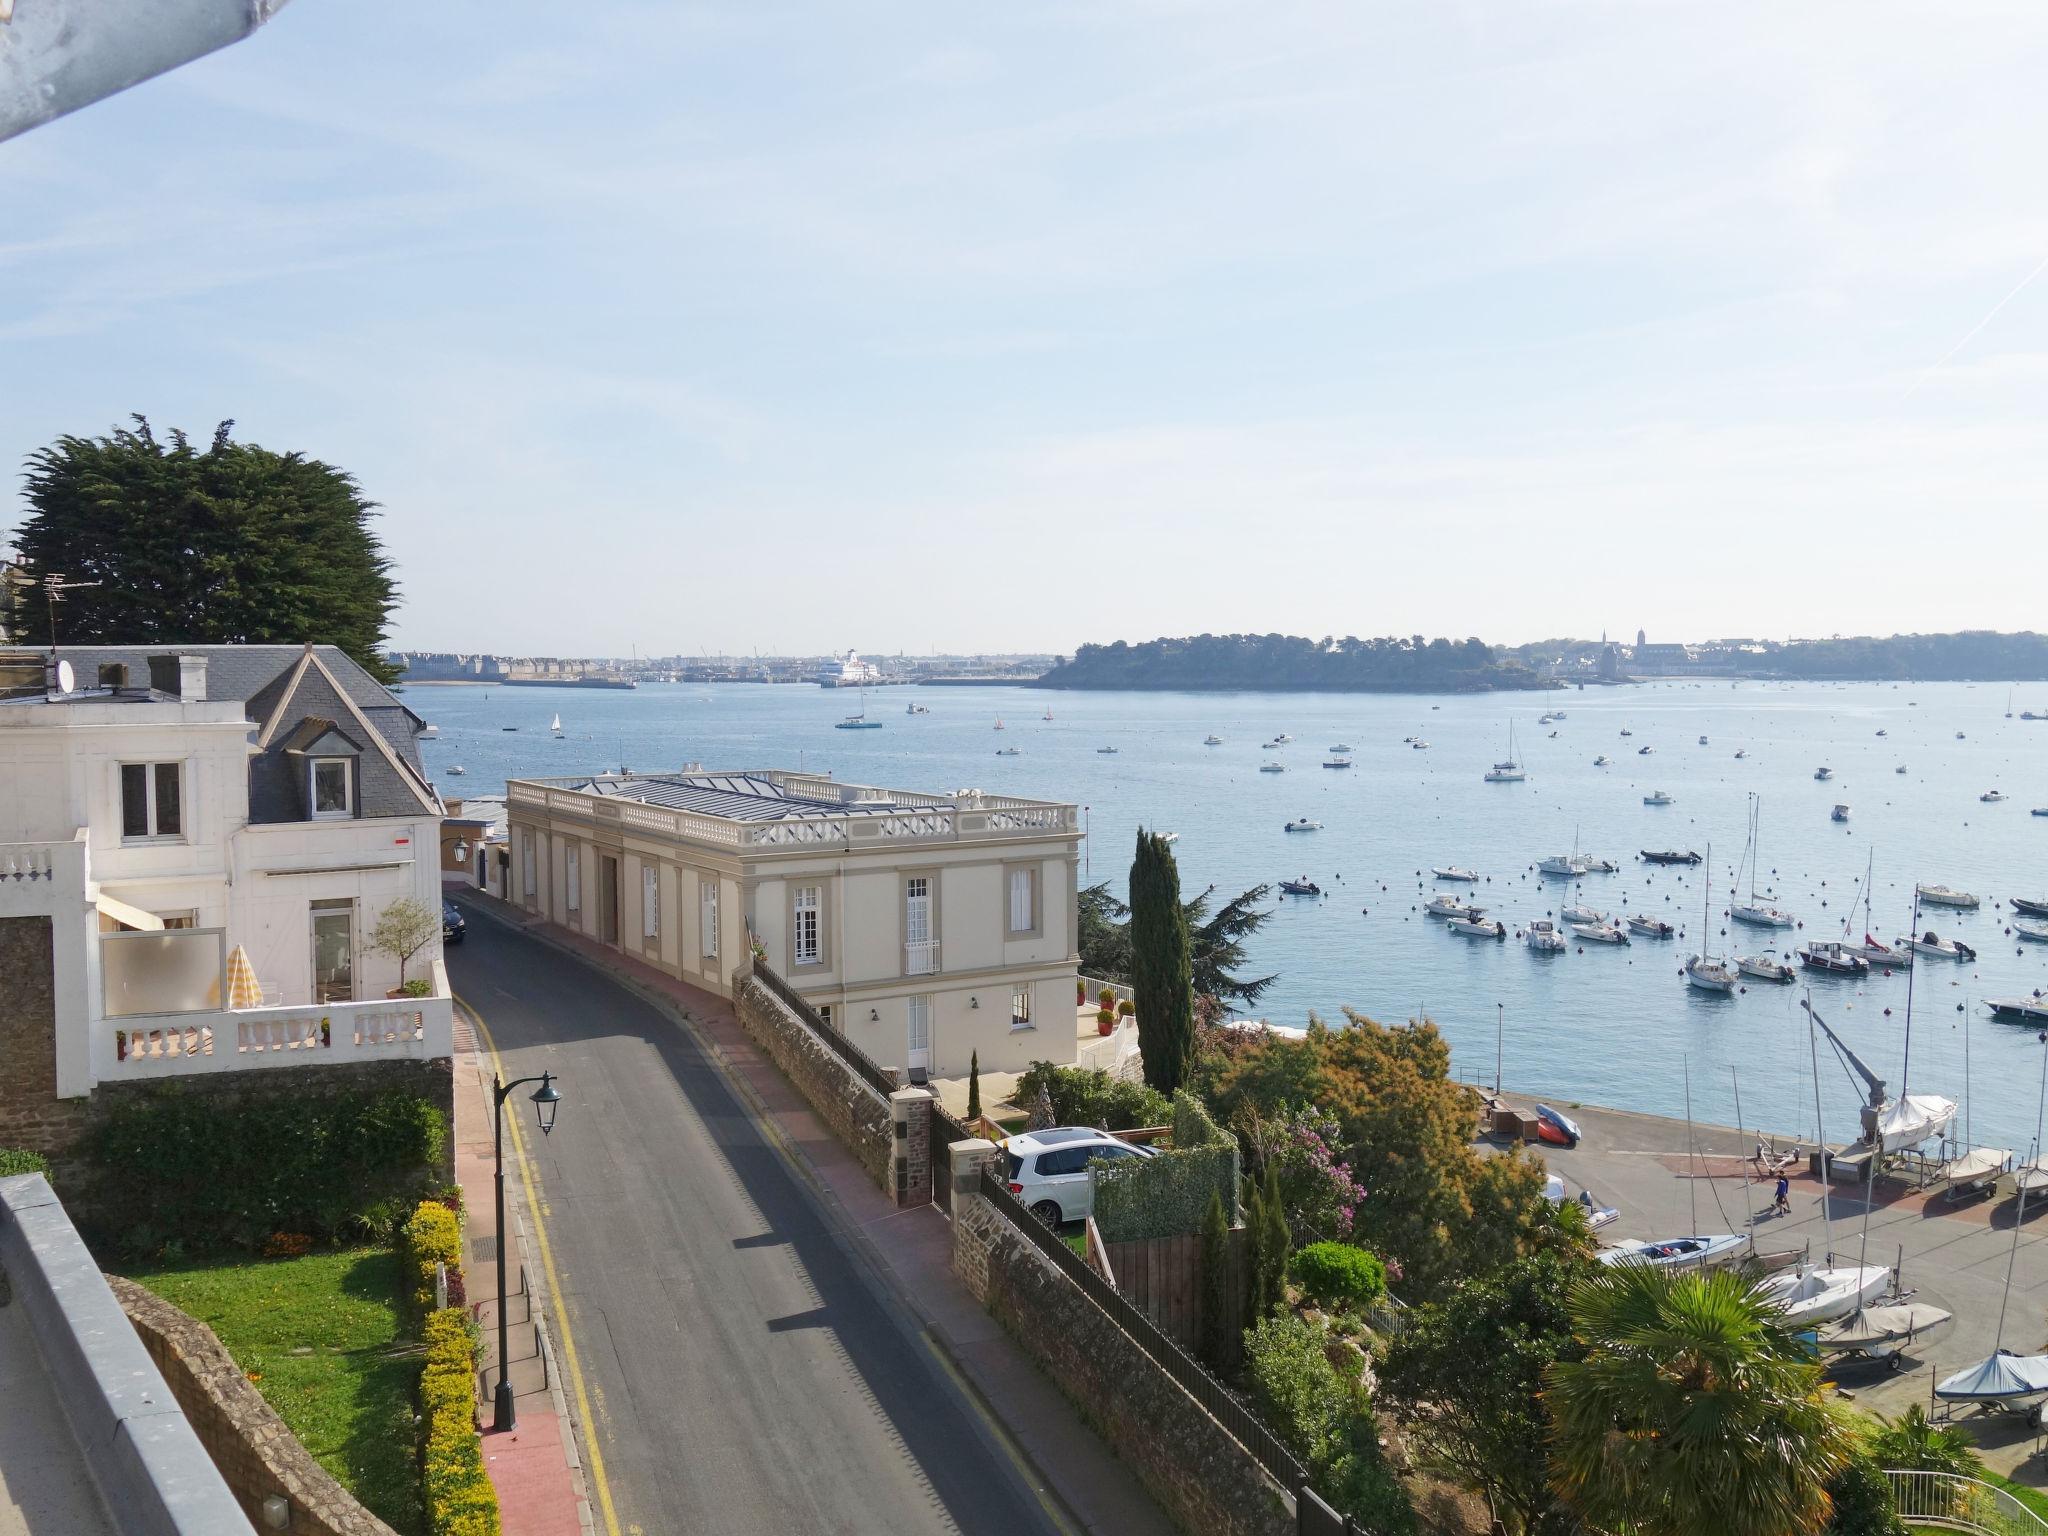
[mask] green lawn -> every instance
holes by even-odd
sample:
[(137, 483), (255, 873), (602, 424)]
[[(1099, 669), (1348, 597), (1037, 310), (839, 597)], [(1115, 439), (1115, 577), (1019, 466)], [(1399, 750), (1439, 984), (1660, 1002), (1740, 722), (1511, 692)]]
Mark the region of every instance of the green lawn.
[(400, 1267), (396, 1255), (385, 1249), (359, 1248), (289, 1259), (172, 1266), (129, 1272), (131, 1278), (210, 1326), (265, 1399), (322, 1465), (402, 1536), (421, 1536), (425, 1529), (413, 1421), (420, 1360), (416, 1354), (394, 1352), (410, 1343), (400, 1304)]
[(2004, 1489), (2035, 1514), (2048, 1520), (2048, 1494), (2044, 1494), (2042, 1490), (2020, 1483), (1987, 1469), (1980, 1474), (1984, 1480)]

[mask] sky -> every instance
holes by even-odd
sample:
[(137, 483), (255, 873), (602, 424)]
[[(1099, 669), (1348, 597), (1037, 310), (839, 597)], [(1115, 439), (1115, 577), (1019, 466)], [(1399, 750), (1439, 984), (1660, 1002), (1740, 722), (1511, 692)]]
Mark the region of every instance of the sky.
[(2042, 627), (2048, 469), (2048, 9), (2033, 1), (1934, 5), (1567, 0), (1401, 5), (1301, 0), (1036, 0), (1025, 6), (883, 4), (294, 0), (256, 38), (0, 147), (0, 527), (19, 520), (19, 464), (60, 433), (103, 433), (135, 411), (203, 438), (230, 416), (240, 438), (345, 466), (373, 500), (404, 591), (391, 638), (404, 647), (550, 654), (1038, 651), (1201, 631), (1679, 638)]

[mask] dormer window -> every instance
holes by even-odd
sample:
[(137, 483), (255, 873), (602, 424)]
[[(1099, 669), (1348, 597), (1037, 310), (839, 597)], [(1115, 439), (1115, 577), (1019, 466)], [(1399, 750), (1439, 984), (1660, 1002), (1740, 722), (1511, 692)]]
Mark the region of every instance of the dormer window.
[(348, 757), (322, 757), (310, 759), (310, 802), (313, 818), (318, 819), (353, 817), (354, 812), (351, 761)]

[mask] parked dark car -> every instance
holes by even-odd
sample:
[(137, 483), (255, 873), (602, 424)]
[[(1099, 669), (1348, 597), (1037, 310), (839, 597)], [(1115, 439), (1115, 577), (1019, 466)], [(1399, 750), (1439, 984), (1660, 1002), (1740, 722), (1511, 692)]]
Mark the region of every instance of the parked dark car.
[(465, 920), (458, 908), (450, 901), (444, 899), (442, 916), (443, 946), (461, 943), (465, 937), (466, 927)]

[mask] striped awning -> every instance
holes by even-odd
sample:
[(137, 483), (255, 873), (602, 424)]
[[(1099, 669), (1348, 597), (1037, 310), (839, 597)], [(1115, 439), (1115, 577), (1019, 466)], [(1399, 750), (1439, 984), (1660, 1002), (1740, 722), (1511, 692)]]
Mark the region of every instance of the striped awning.
[(228, 997), (226, 1006), (231, 1010), (251, 1009), (261, 1007), (263, 1003), (262, 992), (244, 947), (238, 943), (227, 956)]

